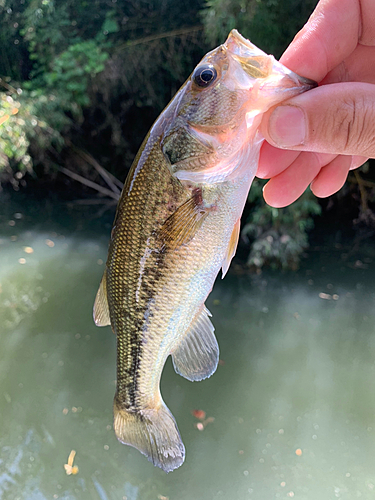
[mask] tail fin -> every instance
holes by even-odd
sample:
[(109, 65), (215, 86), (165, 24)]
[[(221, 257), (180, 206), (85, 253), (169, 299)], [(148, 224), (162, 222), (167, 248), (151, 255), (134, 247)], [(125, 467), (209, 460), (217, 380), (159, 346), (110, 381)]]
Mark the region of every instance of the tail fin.
[(175, 419), (163, 401), (160, 409), (147, 409), (135, 411), (128, 411), (122, 408), (115, 398), (114, 405), (114, 427), (116, 435), (119, 441), (123, 443), (134, 447), (147, 457), (150, 462), (164, 470), (165, 472), (169, 472), (181, 466), (184, 461), (185, 455), (185, 451)]

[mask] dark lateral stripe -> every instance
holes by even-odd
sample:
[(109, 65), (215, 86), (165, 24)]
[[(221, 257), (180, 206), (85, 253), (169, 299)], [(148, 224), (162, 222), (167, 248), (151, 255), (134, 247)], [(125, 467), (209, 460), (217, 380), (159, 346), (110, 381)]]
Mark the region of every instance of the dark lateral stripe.
[[(139, 385), (142, 374), (141, 363), (144, 339), (145, 334), (147, 337), (147, 328), (152, 318), (153, 314), (148, 311), (150, 305), (154, 300), (155, 288), (155, 284), (163, 275), (162, 271), (164, 267), (165, 253), (153, 253), (152, 266), (145, 269), (144, 276), (148, 278), (142, 281), (140, 292), (142, 296), (147, 298), (142, 300), (146, 305), (145, 307), (136, 309), (135, 317), (128, 316), (120, 327), (121, 333), (117, 335), (117, 392), (122, 403), (126, 409), (137, 409), (138, 405)], [(125, 361), (123, 357), (126, 351), (129, 353)], [(142, 315), (144, 319), (140, 320), (138, 315)]]

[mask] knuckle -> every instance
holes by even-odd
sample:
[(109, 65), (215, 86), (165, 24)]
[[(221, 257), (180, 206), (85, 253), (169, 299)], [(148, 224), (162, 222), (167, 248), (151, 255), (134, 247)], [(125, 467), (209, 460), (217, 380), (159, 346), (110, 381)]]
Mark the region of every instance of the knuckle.
[(375, 107), (373, 102), (361, 96), (352, 97), (344, 100), (334, 117), (334, 124), (333, 129), (342, 144), (340, 145), (346, 154), (361, 154), (366, 155), (372, 152), (372, 156), (375, 151), (375, 125), (374, 121), (375, 113)]

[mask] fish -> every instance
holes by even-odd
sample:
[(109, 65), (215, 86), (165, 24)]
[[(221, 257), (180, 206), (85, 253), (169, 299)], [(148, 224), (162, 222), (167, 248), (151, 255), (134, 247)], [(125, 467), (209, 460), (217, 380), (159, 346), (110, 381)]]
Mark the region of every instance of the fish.
[(185, 449), (175, 419), (163, 400), (160, 390), (160, 380), (167, 357), (171, 355), (175, 372), (191, 381), (203, 380), (215, 373), (219, 358), (219, 349), (209, 311), (204, 305), (220, 268), (224, 277), (235, 253), (240, 232), (240, 219), (257, 167), (260, 148), (264, 139), (259, 130), (263, 113), (280, 102), (316, 86), (315, 82), (299, 76), (259, 49), (233, 29), (224, 44), (206, 54), (187, 80), (155, 122), (144, 140), (128, 174), (116, 211), (105, 270), (95, 299), (93, 315), (97, 326), (111, 325), (117, 339), (117, 378), (114, 402), (114, 430), (119, 441), (136, 448), (155, 465), (169, 473), (184, 463)]

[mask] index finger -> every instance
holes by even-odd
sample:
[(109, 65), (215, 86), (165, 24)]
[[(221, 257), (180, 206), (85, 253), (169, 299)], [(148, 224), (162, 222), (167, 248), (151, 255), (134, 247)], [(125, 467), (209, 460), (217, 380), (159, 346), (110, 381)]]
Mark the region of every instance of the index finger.
[(339, 64), (353, 52), (362, 34), (368, 39), (373, 28), (368, 24), (374, 20), (375, 13), (362, 20), (363, 15), (375, 10), (375, 0), (321, 0), (305, 26), (296, 36), (281, 58), (281, 62), (289, 68), (303, 76), (307, 77), (319, 82), (323, 79), (325, 75)]

